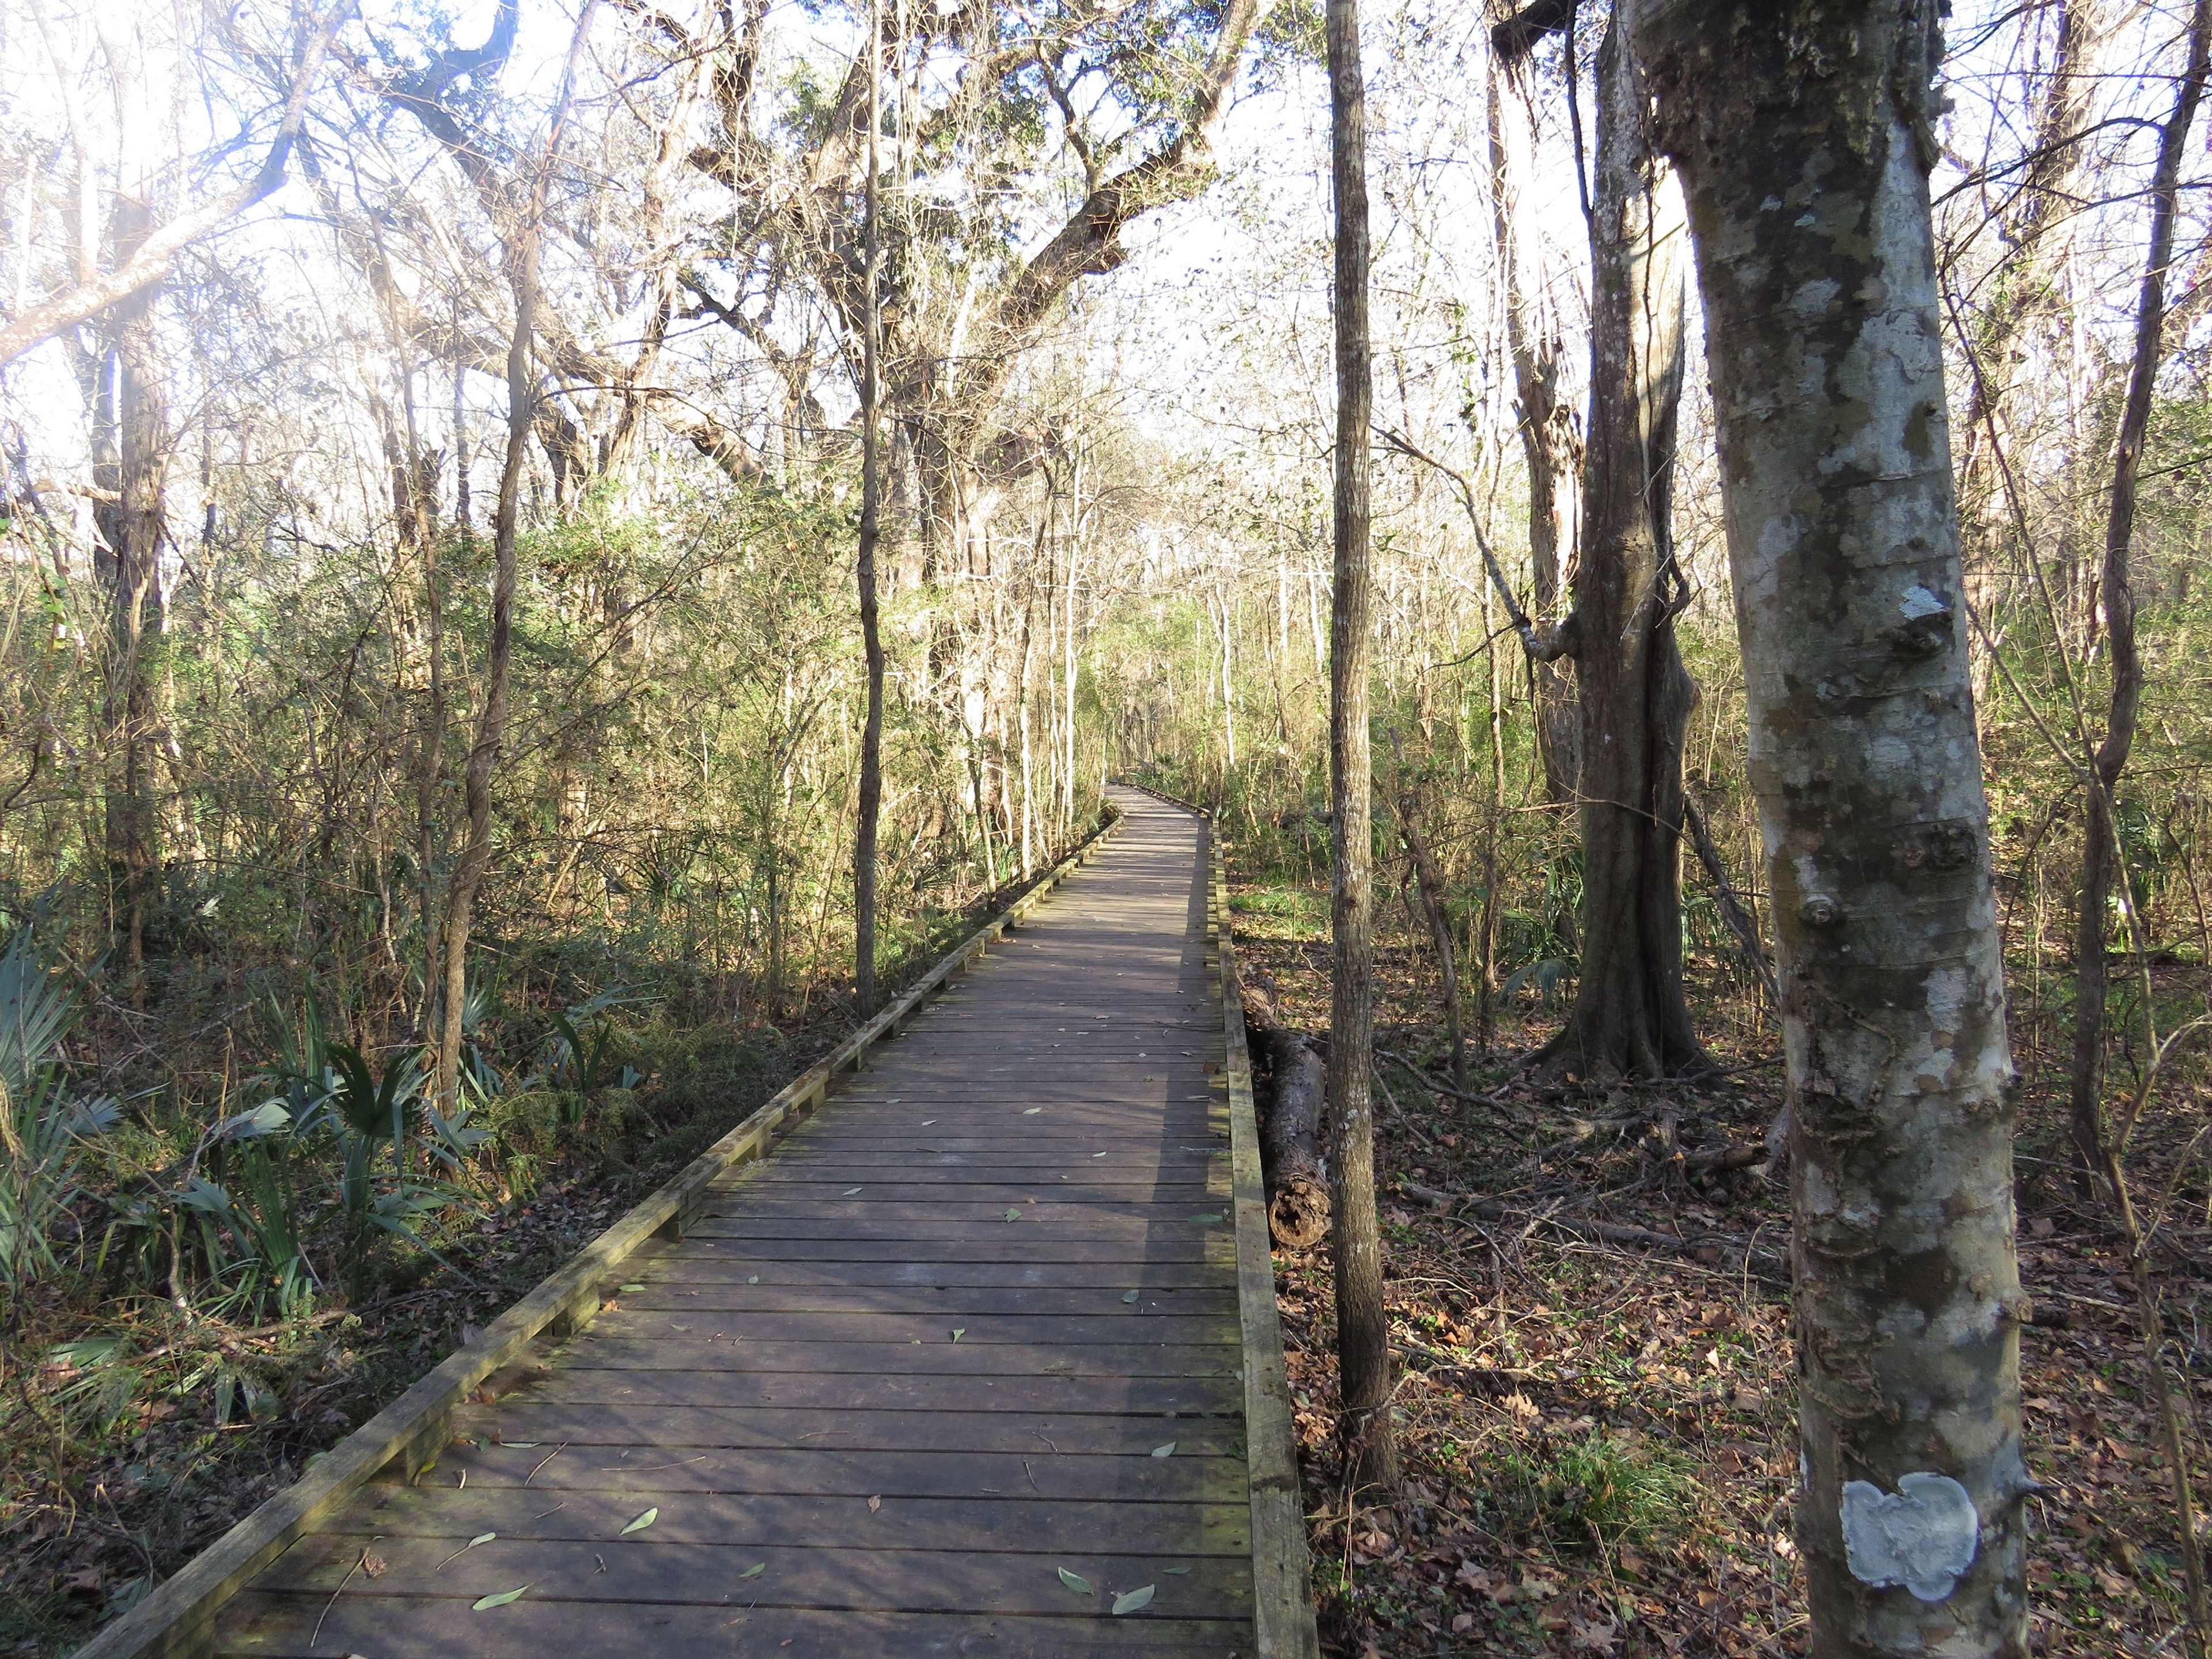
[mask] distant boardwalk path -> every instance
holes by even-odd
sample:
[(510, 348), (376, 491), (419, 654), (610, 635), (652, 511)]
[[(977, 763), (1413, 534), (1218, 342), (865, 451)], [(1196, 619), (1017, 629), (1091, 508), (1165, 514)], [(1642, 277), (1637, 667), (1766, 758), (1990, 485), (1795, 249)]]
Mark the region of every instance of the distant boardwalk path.
[(470, 1407), (434, 1467), (415, 1484), (373, 1482), (265, 1570), (218, 1615), (219, 1652), (381, 1659), (685, 1659), (696, 1656), (1210, 1656), (1255, 1654), (1252, 1528), (1223, 1010), (1207, 970), (1208, 871), (1202, 822), (1134, 791), (1115, 791), (1128, 819), (1096, 859), (908, 1025), (769, 1158), (720, 1179), (681, 1239), (632, 1258), (605, 1310), (497, 1404)]

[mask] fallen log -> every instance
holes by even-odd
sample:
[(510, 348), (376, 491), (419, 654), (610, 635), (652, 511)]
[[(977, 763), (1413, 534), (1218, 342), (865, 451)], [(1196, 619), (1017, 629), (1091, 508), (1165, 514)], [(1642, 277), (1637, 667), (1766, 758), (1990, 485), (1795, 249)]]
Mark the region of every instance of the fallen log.
[(1272, 1104), (1261, 1129), (1261, 1147), (1271, 1236), (1285, 1249), (1310, 1249), (1328, 1237), (1331, 1214), (1326, 1162), (1319, 1138), (1326, 1109), (1325, 1066), (1312, 1040), (1281, 1023), (1264, 993), (1255, 987), (1245, 987), (1247, 1034), (1273, 1078)]

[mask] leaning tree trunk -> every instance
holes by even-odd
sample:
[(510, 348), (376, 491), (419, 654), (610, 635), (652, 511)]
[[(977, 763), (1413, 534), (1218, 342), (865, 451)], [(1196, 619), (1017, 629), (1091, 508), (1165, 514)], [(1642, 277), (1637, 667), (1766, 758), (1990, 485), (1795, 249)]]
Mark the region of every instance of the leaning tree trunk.
[(1779, 952), (1790, 1095), (1802, 1454), (1796, 1537), (1805, 1565), (1814, 1658), (2019, 1659), (2026, 1643), (2018, 1328), (2028, 1315), (2014, 1263), (2008, 1051), (1980, 761), (1969, 675), (1929, 201), (1936, 10), (1920, 0), (1642, 0), (1633, 26), (1656, 103), (1656, 133), (1683, 170), (1705, 304), (1726, 521), (1747, 682), (1751, 777), (1760, 806)]
[(1389, 1413), (1390, 1364), (1373, 1168), (1372, 1050), (1373, 994), (1371, 772), (1368, 679), (1370, 649), (1369, 538), (1371, 368), (1368, 330), (1368, 219), (1364, 165), (1364, 114), (1357, 0), (1328, 0), (1325, 30), (1332, 99), (1337, 413), (1334, 476), (1331, 707), (1334, 962), (1328, 1095), (1334, 1106), (1334, 1256), (1343, 1438), (1351, 1487), (1395, 1487), (1398, 1467)]
[(1683, 984), (1679, 878), (1684, 733), (1697, 691), (1682, 665), (1673, 624), (1688, 588), (1674, 557), (1669, 514), (1674, 444), (1683, 362), (1684, 247), (1679, 191), (1647, 140), (1641, 75), (1615, 16), (1599, 57), (1597, 158), (1592, 219), (1591, 408), (1584, 475), (1583, 541), (1567, 636), (1577, 665), (1583, 895), (1577, 994), (1565, 1026), (1537, 1058), (1547, 1067), (1585, 1079), (1659, 1078), (1705, 1068), (1708, 1062), (1692, 1030)]

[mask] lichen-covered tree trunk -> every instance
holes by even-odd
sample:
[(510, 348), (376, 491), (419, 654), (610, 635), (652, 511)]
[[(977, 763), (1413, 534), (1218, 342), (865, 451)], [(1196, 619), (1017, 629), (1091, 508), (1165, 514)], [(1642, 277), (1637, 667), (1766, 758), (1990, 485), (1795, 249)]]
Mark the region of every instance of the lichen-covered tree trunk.
[(1608, 26), (1598, 64), (1598, 129), (1592, 218), (1591, 398), (1583, 480), (1583, 546), (1573, 583), (1574, 612), (1569, 624), (1580, 717), (1579, 798), (1583, 851), (1581, 957), (1576, 999), (1566, 1024), (1539, 1057), (1544, 1065), (1584, 1078), (1661, 1077), (1700, 1069), (1708, 1062), (1692, 1030), (1683, 986), (1679, 879), (1682, 741), (1697, 691), (1682, 665), (1673, 623), (1687, 590), (1673, 556), (1669, 508), (1676, 414), (1683, 370), (1684, 239), (1679, 194), (1646, 139), (1640, 74), (1617, 21)]
[(1726, 522), (1748, 694), (1750, 773), (1759, 805), (1778, 944), (1790, 1085), (1802, 1462), (1797, 1536), (1807, 1574), (1812, 1655), (2009, 1658), (2026, 1653), (2018, 1328), (2027, 1314), (2014, 1263), (2008, 1054), (1979, 755), (1970, 687), (1929, 202), (1936, 11), (1927, 0), (1816, 4), (1811, 0), (1641, 0), (1633, 31), (1656, 102), (1656, 136), (1681, 168), (1706, 309)]

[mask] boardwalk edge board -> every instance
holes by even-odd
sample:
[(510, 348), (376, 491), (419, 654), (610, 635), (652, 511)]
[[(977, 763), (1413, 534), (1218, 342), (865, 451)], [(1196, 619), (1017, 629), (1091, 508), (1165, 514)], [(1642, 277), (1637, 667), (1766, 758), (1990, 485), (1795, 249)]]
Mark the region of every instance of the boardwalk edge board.
[(1258, 1659), (1318, 1659), (1319, 1651), (1302, 1488), (1297, 1460), (1251, 1085), (1251, 1074), (1218, 817), (1213, 811), (1133, 782), (1128, 786), (1197, 816), (1206, 823), (1209, 876), (1208, 921), (1225, 1040), (1225, 1077), (1229, 1102), (1253, 1559), (1255, 1638)]
[(521, 1358), (538, 1336), (566, 1337), (591, 1320), (606, 1283), (639, 1249), (659, 1238), (680, 1236), (708, 1200), (710, 1185), (732, 1168), (766, 1155), (781, 1134), (823, 1103), (837, 1074), (857, 1070), (868, 1050), (895, 1034), (957, 974), (1030, 915), (1053, 889), (1103, 848), (1122, 821), (1118, 812), (1001, 912), (981, 927), (894, 1003), (611, 1226), (565, 1265), (336, 1446), (312, 1460), (300, 1480), (272, 1497), (76, 1650), (74, 1659), (180, 1659), (208, 1651), (217, 1612), (295, 1540), (315, 1530), (365, 1484), (397, 1463), (411, 1476), (435, 1459), (453, 1414), (489, 1376)]

